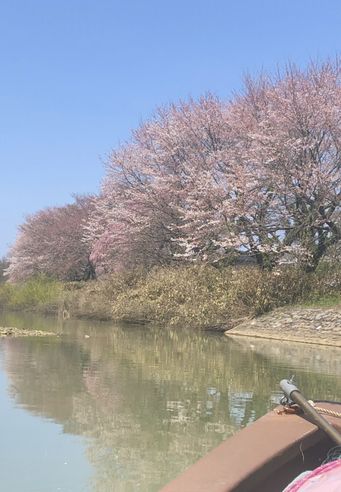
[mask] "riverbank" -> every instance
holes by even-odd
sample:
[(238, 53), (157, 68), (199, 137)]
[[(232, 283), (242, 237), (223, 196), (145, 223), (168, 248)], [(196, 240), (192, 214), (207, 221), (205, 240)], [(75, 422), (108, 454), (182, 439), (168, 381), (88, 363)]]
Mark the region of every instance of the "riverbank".
[[(306, 273), (295, 267), (285, 267), (272, 271), (263, 271), (254, 267), (225, 267), (220, 269), (206, 265), (195, 265), (184, 267), (156, 268), (148, 271), (140, 270), (121, 272), (93, 281), (64, 283), (41, 277), (19, 284), (0, 283), (0, 308), (21, 311), (32, 311), (43, 314), (54, 314), (63, 319), (74, 318), (81, 318), (145, 324), (152, 323), (162, 326), (186, 327), (223, 332), (232, 329), (255, 334), (258, 330), (263, 337), (265, 323), (259, 317), (267, 313), (276, 318), (278, 308), (296, 309), (297, 305), (309, 304), (315, 308), (326, 309), (341, 306), (341, 271), (339, 263), (332, 265), (328, 263), (321, 265), (315, 273)], [(276, 324), (270, 322), (266, 331), (277, 338), (279, 329)], [(286, 316), (282, 317), (277, 324), (287, 323)]]
[(268, 314), (252, 320), (248, 320), (225, 332), (225, 335), (231, 337), (241, 337), (260, 338), (284, 341), (291, 341), (301, 343), (306, 343), (331, 346), (341, 348), (341, 304), (333, 308), (317, 308), (295, 307), (278, 309)]
[(67, 284), (63, 288), (63, 317), (80, 317), (128, 322), (153, 323), (164, 326), (190, 327), (208, 330), (224, 331), (239, 324), (244, 320), (257, 317), (280, 307), (295, 305), (308, 302), (313, 304), (326, 303), (333, 305), (341, 304), (341, 272), (340, 265), (322, 265), (318, 271), (308, 274), (295, 267), (284, 267), (275, 271), (263, 271), (254, 267), (227, 267), (219, 269), (206, 265), (194, 265), (186, 267), (178, 267), (158, 268), (147, 271), (141, 270), (119, 273), (92, 282)]

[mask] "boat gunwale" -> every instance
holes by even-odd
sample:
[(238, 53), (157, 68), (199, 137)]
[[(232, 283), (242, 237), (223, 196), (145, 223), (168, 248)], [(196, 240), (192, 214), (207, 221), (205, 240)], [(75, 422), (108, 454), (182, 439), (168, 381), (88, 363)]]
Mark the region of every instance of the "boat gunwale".
[[(325, 453), (332, 444), (328, 437), (304, 415), (288, 414), (282, 413), (283, 407), (276, 407), (275, 409), (241, 430), (224, 441), (167, 485), (159, 492), (250, 492), (258, 489), (254, 488), (257, 483), (260, 490), (275, 490), (270, 484), (277, 475), (279, 487), (277, 490), (283, 490), (283, 484), (289, 483), (304, 467), (317, 460), (323, 459)], [(341, 402), (316, 401), (321, 407), (341, 412)], [(325, 416), (332, 425), (341, 431), (341, 420), (335, 417)], [(292, 471), (286, 470), (291, 462)]]

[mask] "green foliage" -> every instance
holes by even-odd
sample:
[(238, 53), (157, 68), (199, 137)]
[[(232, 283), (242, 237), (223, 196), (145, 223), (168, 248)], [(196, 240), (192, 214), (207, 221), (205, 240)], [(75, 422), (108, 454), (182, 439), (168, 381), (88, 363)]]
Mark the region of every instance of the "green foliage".
[(310, 308), (324, 308), (326, 309), (336, 307), (341, 305), (341, 294), (337, 294), (333, 295), (328, 295), (320, 297), (316, 297), (316, 298), (313, 297), (301, 303), (302, 306)]
[(6, 282), (0, 285), (0, 307), (5, 307), (11, 309), (38, 309), (47, 312), (57, 312), (62, 295), (62, 283), (47, 278), (43, 276), (40, 276), (23, 283), (14, 284)]

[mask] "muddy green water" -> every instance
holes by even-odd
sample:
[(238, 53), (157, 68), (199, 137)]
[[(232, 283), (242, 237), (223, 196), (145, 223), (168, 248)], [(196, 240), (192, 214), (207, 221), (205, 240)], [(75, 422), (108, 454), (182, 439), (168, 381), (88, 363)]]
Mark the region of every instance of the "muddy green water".
[(155, 327), (126, 326), (80, 321), (61, 322), (48, 318), (0, 313), (0, 326), (13, 326), (60, 332), (59, 337), (0, 339), (0, 442), (1, 490), (8, 492), (94, 491), (98, 492), (155, 491), (239, 428), (248, 424), (272, 408), (279, 398), (278, 381), (294, 373), (301, 390), (311, 398), (340, 400), (341, 396), (341, 355), (340, 349), (243, 339), (232, 340), (220, 335), (201, 334), (184, 330), (166, 330)]

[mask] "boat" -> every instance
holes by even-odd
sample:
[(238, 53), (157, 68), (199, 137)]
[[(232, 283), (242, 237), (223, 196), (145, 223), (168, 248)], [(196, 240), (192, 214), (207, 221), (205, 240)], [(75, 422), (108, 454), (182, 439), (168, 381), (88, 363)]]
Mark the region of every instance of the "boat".
[[(282, 492), (297, 476), (308, 470), (316, 470), (326, 459), (331, 450), (337, 449), (341, 459), (341, 403), (323, 401), (307, 402), (291, 380), (282, 380), (281, 386), (285, 394), (283, 404), (238, 432), (214, 449), (174, 480), (162, 488), (160, 492)], [(341, 483), (336, 490), (341, 490)]]

